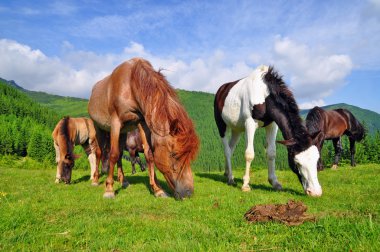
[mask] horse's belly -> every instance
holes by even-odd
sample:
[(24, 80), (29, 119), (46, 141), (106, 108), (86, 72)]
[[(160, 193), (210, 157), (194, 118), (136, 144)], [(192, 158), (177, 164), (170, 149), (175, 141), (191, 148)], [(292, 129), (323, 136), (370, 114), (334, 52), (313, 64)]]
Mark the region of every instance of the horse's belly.
[(225, 105), (222, 112), (222, 117), (225, 123), (230, 127), (236, 129), (244, 130), (245, 118), (244, 114), (241, 108), (241, 103), (237, 101), (233, 102), (227, 102), (229, 103)]

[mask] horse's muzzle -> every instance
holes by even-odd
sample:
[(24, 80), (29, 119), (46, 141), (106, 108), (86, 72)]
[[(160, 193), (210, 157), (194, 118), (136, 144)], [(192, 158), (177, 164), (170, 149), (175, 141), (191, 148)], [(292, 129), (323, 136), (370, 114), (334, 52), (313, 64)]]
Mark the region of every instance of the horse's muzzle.
[(191, 197), (193, 193), (193, 189), (188, 188), (186, 189), (178, 190), (176, 189), (174, 193), (174, 196), (176, 200), (183, 200), (185, 198), (189, 198)]

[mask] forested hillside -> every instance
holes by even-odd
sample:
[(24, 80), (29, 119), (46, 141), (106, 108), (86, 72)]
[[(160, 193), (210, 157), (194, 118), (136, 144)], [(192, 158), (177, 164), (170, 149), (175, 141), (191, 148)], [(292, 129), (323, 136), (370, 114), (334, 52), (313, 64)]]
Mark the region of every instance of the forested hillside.
[[(75, 116), (87, 116), (87, 100), (53, 95), (41, 92), (32, 92), (22, 89), (18, 90), (2, 83), (0, 95), (1, 112), (2, 116), (0, 123), (2, 130), (0, 142), (1, 146), (0, 154), (10, 153), (23, 156), (27, 155), (41, 160), (45, 159), (52, 160), (53, 154), (53, 148), (50, 134), (54, 126), (63, 115)], [(193, 164), (193, 170), (198, 171), (220, 171), (224, 169), (224, 157), (222, 145), (214, 119), (213, 110), (214, 95), (209, 93), (178, 90), (179, 96), (190, 116), (193, 120), (201, 143), (200, 151), (198, 157)], [(380, 151), (380, 133), (376, 131), (379, 119), (379, 115), (373, 112), (369, 113), (359, 108), (350, 106), (349, 110), (362, 121), (364, 117), (365, 124), (374, 126), (372, 132), (362, 143), (357, 145), (357, 163), (380, 162), (378, 155)], [(265, 129), (258, 129), (255, 136), (255, 158), (252, 165), (253, 169), (266, 167), (265, 147)], [(244, 167), (245, 163), (244, 156), (245, 138), (243, 133), (233, 157), (233, 167)], [(288, 169), (286, 147), (277, 144), (277, 167), (281, 169)], [(332, 144), (328, 142), (324, 147), (323, 156), (325, 164), (330, 166), (334, 154)], [(342, 163), (349, 163), (348, 140), (343, 136), (344, 151)], [(86, 167), (86, 161), (83, 156), (77, 166)], [(38, 152), (33, 153), (33, 146), (44, 145)], [(44, 132), (42, 137), (36, 137), (40, 132)], [(36, 144), (37, 139), (43, 139), (41, 143)], [(301, 115), (306, 116), (307, 111), (302, 111)], [(282, 138), (279, 131), (278, 139)]]
[(0, 81), (0, 154), (11, 154), (21, 156), (25, 156), (27, 155), (40, 161), (46, 160), (53, 163), (54, 158), (53, 154), (54, 150), (51, 138), (51, 132), (59, 118), (55, 112), (43, 107), (29, 98), (26, 94)]

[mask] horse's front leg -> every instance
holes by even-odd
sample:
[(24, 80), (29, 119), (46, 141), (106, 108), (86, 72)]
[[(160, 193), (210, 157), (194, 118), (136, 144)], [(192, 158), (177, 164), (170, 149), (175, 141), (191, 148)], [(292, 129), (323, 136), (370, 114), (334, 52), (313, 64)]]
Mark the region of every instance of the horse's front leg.
[(335, 153), (334, 162), (332, 168), (334, 170), (336, 170), (341, 157), (342, 149), (342, 147), (341, 138), (340, 137), (332, 139), (334, 147)]
[(56, 159), (57, 167), (55, 183), (60, 183), (62, 175), (62, 166), (60, 164), (60, 152), (59, 147), (56, 142), (54, 142), (54, 146), (56, 155)]
[(123, 135), (119, 136), (119, 152), (120, 150), (119, 158), (117, 162), (118, 172), (118, 180), (122, 186), (122, 188), (127, 188), (129, 184), (125, 177), (122, 166), (122, 160), (123, 152), (125, 145), (124, 143), (126, 142), (126, 134), (121, 134)]
[(275, 122), (272, 122), (272, 123), (265, 127), (266, 131), (266, 143), (267, 145), (266, 149), (266, 153), (268, 165), (268, 180), (274, 189), (278, 190), (282, 190), (282, 186), (278, 181), (277, 177), (275, 173), (275, 168), (276, 148), (276, 144), (275, 140), (277, 135), (278, 127)]
[(324, 167), (322, 159), (322, 149), (324, 144), (324, 140), (323, 140), (319, 143), (321, 144), (316, 145), (318, 149), (320, 157), (319, 158), (317, 164), (317, 170), (320, 171), (324, 170)]
[(150, 185), (155, 196), (156, 197), (168, 197), (167, 193), (160, 187), (158, 182), (157, 179), (154, 168), (154, 162), (153, 155), (148, 142), (147, 139), (145, 131), (142, 125), (138, 123), (138, 126), (140, 134), (141, 139), (143, 144), (144, 152), (146, 159), (148, 167), (149, 179)]
[(120, 155), (120, 157), (118, 161), (117, 160), (118, 174), (118, 180), (122, 186), (122, 188), (127, 188), (129, 184), (129, 183), (126, 179), (123, 171), (122, 164), (122, 155)]
[(355, 147), (355, 140), (351, 138), (349, 138), (350, 144), (351, 161), (351, 166), (355, 167), (356, 165), (355, 158), (354, 158), (356, 150)]
[(254, 136), (255, 132), (258, 127), (258, 125), (254, 120), (253, 118), (248, 118), (245, 123), (246, 135), (246, 149), (245, 153), (246, 165), (245, 174), (243, 177), (243, 185), (241, 189), (246, 192), (251, 190), (250, 185), (249, 187), (250, 175), (250, 167), (251, 163), (254, 158)]

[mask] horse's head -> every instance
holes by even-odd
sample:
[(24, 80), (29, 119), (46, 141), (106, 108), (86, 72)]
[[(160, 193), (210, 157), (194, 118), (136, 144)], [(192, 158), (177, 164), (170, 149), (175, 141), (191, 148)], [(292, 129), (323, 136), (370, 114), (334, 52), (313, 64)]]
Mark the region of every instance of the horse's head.
[(163, 142), (155, 146), (154, 155), (154, 161), (156, 166), (164, 176), (170, 188), (174, 191), (174, 195), (176, 199), (181, 199), (189, 197), (193, 194), (194, 189), (192, 172), (189, 164), (183, 162), (177, 156), (173, 147), (171, 139), (168, 139)]
[(170, 188), (174, 191), (174, 195), (176, 199), (181, 199), (189, 197), (193, 194), (194, 189), (193, 174), (190, 166), (190, 162), (195, 156), (198, 149), (199, 141), (194, 131), (189, 131), (188, 134), (179, 134), (171, 129), (171, 134), (164, 137), (154, 137), (154, 161), (157, 167), (164, 176)]
[[(298, 176), (299, 180), (302, 185), (305, 192), (308, 196), (318, 197), (322, 195), (322, 189), (319, 183), (317, 173), (317, 166), (320, 155), (318, 148), (314, 145), (309, 146), (309, 147), (302, 151), (297, 151), (298, 148), (296, 147), (297, 143), (292, 139), (291, 140), (279, 141), (278, 142), (287, 146), (288, 148), (288, 161), (291, 168), (294, 173)], [(313, 138), (313, 143), (317, 136)]]
[(61, 178), (66, 184), (70, 184), (71, 180), (72, 169), (73, 169), (76, 157), (75, 155), (68, 153), (58, 162), (59, 169), (63, 172), (61, 172)]

